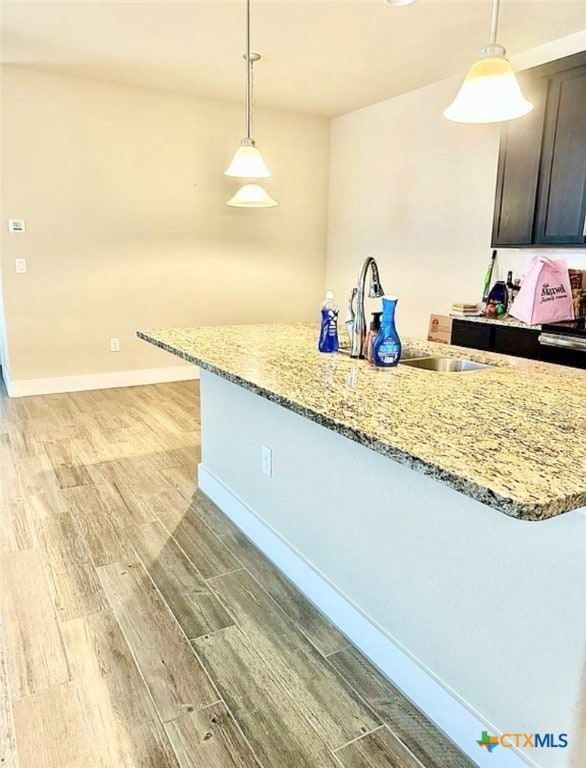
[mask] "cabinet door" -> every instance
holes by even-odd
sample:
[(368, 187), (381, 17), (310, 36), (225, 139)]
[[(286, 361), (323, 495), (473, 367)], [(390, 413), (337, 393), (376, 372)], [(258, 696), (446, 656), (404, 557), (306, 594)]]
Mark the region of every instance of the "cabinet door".
[(526, 116), (502, 126), (492, 239), (492, 246), (520, 246), (533, 244), (533, 232), (538, 183), (542, 139), (547, 91), (547, 78), (543, 78), (522, 80), (522, 87), (526, 96), (534, 105), (533, 111)]
[(586, 237), (586, 64), (553, 76), (550, 81), (547, 112), (544, 129), (540, 184), (535, 232), (535, 243), (544, 245), (585, 244)]
[(495, 329), (493, 345), (493, 351), (505, 354), (533, 359), (538, 359), (540, 354), (540, 345), (537, 339), (541, 331), (525, 328), (503, 326), (497, 326)]
[(492, 348), (492, 340), (494, 327), (488, 323), (484, 323), (454, 319), (452, 325), (451, 345), (478, 349), (489, 350)]

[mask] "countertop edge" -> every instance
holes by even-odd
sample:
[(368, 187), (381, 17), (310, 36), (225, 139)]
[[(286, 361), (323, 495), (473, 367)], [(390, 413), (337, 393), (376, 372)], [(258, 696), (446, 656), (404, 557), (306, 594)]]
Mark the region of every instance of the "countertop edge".
[[(136, 331), (137, 337), (207, 371), (217, 375), (316, 423), (380, 454), (434, 479), (473, 499), (513, 518), (530, 522), (537, 522), (558, 517), (586, 505), (586, 494), (577, 494), (561, 499), (557, 503), (541, 504), (525, 504), (513, 500), (452, 472), (386, 444), (358, 429), (353, 429), (335, 420), (261, 386), (240, 377), (162, 341), (142, 331)], [(560, 504), (567, 508), (559, 509)]]

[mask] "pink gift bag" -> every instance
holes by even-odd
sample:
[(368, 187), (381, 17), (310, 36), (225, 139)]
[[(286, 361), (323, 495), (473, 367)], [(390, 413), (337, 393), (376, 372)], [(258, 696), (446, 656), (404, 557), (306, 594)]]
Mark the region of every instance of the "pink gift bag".
[(571, 288), (566, 258), (553, 260), (543, 255), (537, 255), (532, 258), (529, 266), (529, 270), (523, 281), (521, 288), (510, 309), (509, 314), (529, 324), (538, 324), (574, 319)]

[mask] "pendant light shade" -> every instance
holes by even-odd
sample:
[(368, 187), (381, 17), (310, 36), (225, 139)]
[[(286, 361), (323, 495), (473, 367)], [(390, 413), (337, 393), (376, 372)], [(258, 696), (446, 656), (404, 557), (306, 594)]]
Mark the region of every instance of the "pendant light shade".
[(505, 48), (496, 42), (499, 5), (500, 0), (494, 0), (490, 42), (481, 52), (481, 57), (470, 69), (454, 101), (444, 112), (445, 117), (456, 122), (469, 123), (488, 123), (505, 121), (520, 117), (532, 111), (533, 105), (524, 97), (513, 70), (507, 58)]
[[(265, 163), (263, 158), (252, 137), (252, 96), (253, 64), (261, 58), (258, 53), (251, 53), (250, 42), (250, 0), (246, 0), (246, 52), (244, 56), (246, 63), (246, 135), (241, 141), (224, 175), (246, 179), (257, 179), (270, 177), (271, 174)], [(259, 185), (255, 184), (245, 184), (226, 204), (233, 207), (273, 207), (279, 204)]]
[(271, 197), (262, 186), (253, 183), (242, 186), (237, 192), (226, 204), (232, 207), (261, 208), (275, 207), (279, 203)]
[(225, 171), (225, 175), (243, 178), (269, 178), (271, 174), (266, 165), (259, 150), (252, 139), (242, 139), (241, 144), (238, 148), (229, 166)]

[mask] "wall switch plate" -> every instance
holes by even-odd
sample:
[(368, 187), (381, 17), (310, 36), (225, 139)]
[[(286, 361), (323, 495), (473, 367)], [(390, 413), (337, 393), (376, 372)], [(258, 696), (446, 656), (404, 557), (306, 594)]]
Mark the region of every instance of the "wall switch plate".
[(262, 472), (269, 477), (273, 476), (272, 475), (272, 450), (269, 446), (262, 445)]
[(21, 274), (27, 274), (27, 264), (25, 258), (15, 258), (15, 267), (16, 273)]
[(120, 342), (119, 338), (111, 338), (110, 341), (110, 351), (113, 352), (119, 352), (120, 350)]
[(24, 220), (16, 219), (8, 219), (8, 231), (11, 233), (25, 233), (26, 229)]

